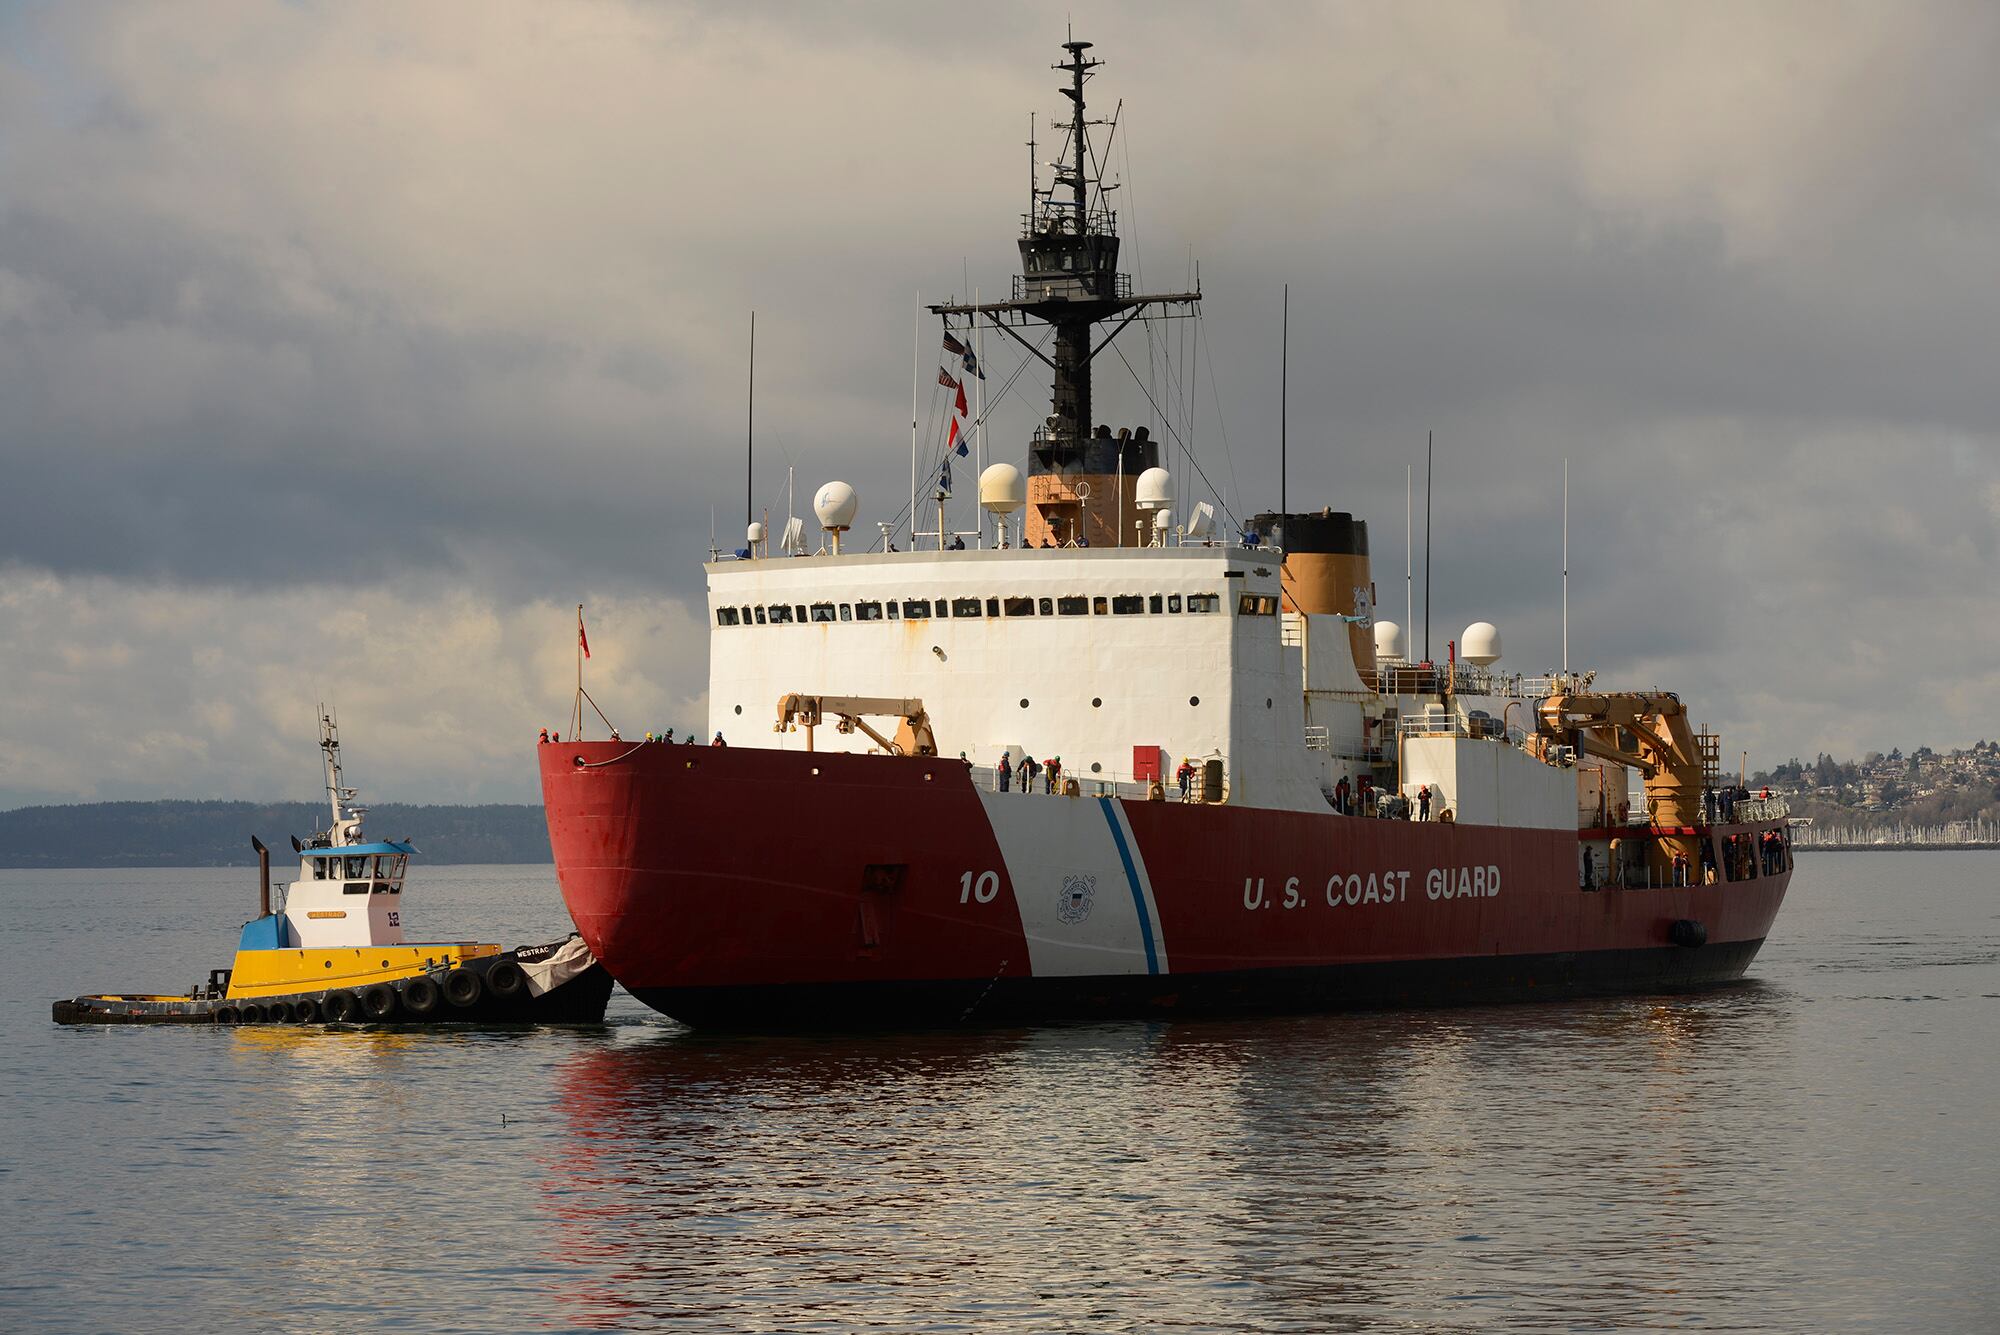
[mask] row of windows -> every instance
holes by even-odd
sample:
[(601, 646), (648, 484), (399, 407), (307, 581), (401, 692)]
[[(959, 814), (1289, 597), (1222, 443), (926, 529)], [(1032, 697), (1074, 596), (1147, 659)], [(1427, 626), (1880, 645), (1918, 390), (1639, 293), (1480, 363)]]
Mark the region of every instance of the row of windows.
[[(715, 611), (718, 626), (952, 618), (1172, 614), (1212, 614), (1221, 611), (1221, 595), (1206, 592), (1185, 594), (1033, 597), (927, 599), (722, 607)], [(1243, 615), (1276, 615), (1276, 595), (1241, 594), (1237, 610)]]

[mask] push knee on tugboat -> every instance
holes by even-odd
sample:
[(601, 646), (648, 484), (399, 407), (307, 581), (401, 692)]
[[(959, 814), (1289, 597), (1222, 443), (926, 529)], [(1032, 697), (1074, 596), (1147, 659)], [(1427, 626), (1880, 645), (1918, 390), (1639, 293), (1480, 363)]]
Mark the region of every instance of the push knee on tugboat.
[(409, 858), (418, 851), (409, 841), (370, 841), (361, 833), (364, 808), (354, 804), (355, 790), (343, 787), (336, 725), (323, 709), (320, 728), (332, 820), (328, 830), (292, 844), (300, 859), (298, 879), (285, 887), (281, 904), (273, 908), (269, 850), (258, 838), (251, 841), (259, 857), (259, 915), (245, 924), (231, 968), (211, 970), (207, 981), (180, 995), (116, 993), (86, 995), (53, 1003), (52, 1018), (59, 1024), (599, 1023), (606, 1009), (613, 980), (576, 934), (556, 942), (507, 950), (492, 942), (406, 941), (402, 921), (403, 882)]

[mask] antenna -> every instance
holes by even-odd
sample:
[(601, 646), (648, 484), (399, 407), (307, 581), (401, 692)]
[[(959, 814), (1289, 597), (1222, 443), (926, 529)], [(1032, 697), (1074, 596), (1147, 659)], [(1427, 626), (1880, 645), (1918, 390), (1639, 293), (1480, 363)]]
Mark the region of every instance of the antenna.
[(754, 521), (754, 378), (755, 356), (755, 313), (753, 309), (750, 321), (748, 408), (746, 433), (746, 526)]
[(1566, 676), (1569, 671), (1568, 605), (1567, 600), (1569, 531), (1569, 461), (1565, 457), (1563, 465), (1562, 581), (1562, 670)]
[(1287, 488), (1288, 366), (1289, 283), (1284, 286), (1281, 343), (1281, 476), (1280, 525), (1288, 521)]
[(1414, 635), (1413, 567), (1413, 466), (1406, 464), (1406, 619), (1404, 624), (1406, 635)]
[(1036, 113), (1030, 112), (1030, 137), (1027, 142), (1030, 164), (1030, 192), (1029, 209), (1032, 214), (1038, 187), (1038, 163), (1036, 157)]
[[(921, 341), (922, 333), (921, 328), (923, 307), (920, 289), (916, 292), (916, 306), (913, 312), (913, 378), (909, 515), (910, 525), (909, 547), (913, 553), (916, 549), (918, 442), (918, 423), (922, 352)], [(885, 550), (889, 545), (885, 534)]]
[(1433, 456), (1434, 433), (1427, 431), (1426, 549), (1426, 613), (1424, 626), (1425, 630), (1425, 662), (1431, 662), (1431, 641), (1430, 634), (1431, 612), (1431, 535)]

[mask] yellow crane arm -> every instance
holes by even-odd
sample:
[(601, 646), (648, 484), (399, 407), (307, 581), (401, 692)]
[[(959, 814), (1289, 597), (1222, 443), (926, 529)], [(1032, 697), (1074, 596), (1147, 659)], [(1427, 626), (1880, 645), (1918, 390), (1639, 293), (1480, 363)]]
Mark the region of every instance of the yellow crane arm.
[[(860, 731), (889, 753), (899, 755), (936, 755), (937, 749), (929, 717), (920, 699), (908, 698), (828, 696), (794, 693), (781, 696), (777, 706), (777, 721), (773, 731), (785, 732), (800, 726), (806, 727), (808, 750), (812, 750), (812, 731), (831, 714), (838, 732), (846, 733)], [(894, 741), (888, 738), (866, 721), (867, 716), (891, 717), (898, 720)]]

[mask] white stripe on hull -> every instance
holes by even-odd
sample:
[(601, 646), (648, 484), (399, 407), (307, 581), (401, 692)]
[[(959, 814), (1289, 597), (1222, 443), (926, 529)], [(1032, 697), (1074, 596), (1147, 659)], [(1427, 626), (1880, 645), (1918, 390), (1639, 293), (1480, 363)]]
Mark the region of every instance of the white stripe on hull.
[[(980, 797), (1007, 868), (1035, 976), (1080, 976), (1164, 973), (1167, 965), (1157, 910), (1137, 845), (1115, 801), (982, 791)], [(1132, 861), (1130, 874), (1118, 845), (1121, 837)]]

